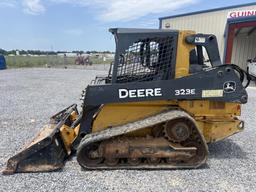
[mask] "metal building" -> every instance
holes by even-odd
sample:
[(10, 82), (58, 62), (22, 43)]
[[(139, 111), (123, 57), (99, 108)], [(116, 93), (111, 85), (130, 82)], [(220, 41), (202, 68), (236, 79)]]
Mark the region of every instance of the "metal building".
[(225, 63), (233, 63), (238, 65), (245, 69), (247, 64), (247, 59), (252, 59), (256, 57), (256, 2), (254, 3), (246, 4), (221, 8), (202, 11), (183, 14), (170, 16), (159, 18), (160, 22), (160, 28), (166, 29), (164, 28), (187, 30), (192, 30), (198, 33), (205, 33), (212, 34), (216, 35), (219, 45), (219, 48), (221, 57)]

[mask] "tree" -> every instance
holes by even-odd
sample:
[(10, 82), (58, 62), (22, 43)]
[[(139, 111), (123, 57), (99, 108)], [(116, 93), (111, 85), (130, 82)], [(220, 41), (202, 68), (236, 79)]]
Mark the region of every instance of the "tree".
[(3, 55), (7, 55), (9, 53), (5, 50), (0, 48), (0, 54)]

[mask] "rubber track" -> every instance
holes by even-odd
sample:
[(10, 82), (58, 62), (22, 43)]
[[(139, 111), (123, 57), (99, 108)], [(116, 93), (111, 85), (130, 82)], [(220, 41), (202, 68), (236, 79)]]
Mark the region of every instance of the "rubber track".
[[(196, 168), (200, 166), (206, 162), (208, 155), (208, 147), (206, 142), (203, 136), (197, 127), (194, 119), (190, 115), (185, 112), (181, 110), (170, 110), (144, 119), (129, 123), (120, 126), (114, 127), (98, 132), (92, 133), (87, 135), (82, 139), (77, 151), (77, 160), (82, 167), (86, 169), (168, 169), (189, 168)], [(93, 167), (92, 166), (88, 167), (82, 163), (82, 160), (80, 156), (80, 153), (84, 147), (95, 142), (98, 142), (122, 135), (148, 127), (167, 121), (177, 119), (179, 118), (185, 118), (189, 120), (193, 123), (195, 128), (196, 128), (202, 142), (203, 148), (205, 153), (205, 157), (196, 165), (184, 165), (180, 166), (164, 164), (153, 165), (147, 164), (142, 164), (134, 166), (131, 165), (111, 167), (107, 166), (103, 163), (97, 166)]]

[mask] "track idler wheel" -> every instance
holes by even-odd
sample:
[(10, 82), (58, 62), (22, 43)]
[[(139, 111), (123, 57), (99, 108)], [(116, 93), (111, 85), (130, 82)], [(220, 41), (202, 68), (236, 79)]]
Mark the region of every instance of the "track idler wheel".
[(176, 121), (168, 121), (164, 126), (164, 133), (168, 140), (174, 142), (181, 142), (187, 140), (190, 136), (191, 132), (191, 128), (186, 122)]
[(105, 160), (105, 164), (109, 166), (117, 166), (119, 162), (119, 159), (117, 158), (106, 158)]
[(136, 166), (140, 164), (141, 162), (139, 158), (128, 158), (127, 162), (128, 160), (128, 164), (133, 165), (131, 166)]
[(148, 158), (147, 160), (149, 164), (151, 164), (155, 165), (160, 163), (161, 159), (156, 157), (150, 157), (152, 158)]
[(98, 152), (99, 145), (95, 143), (90, 145), (89, 145), (84, 148), (83, 147), (83, 151), (81, 151), (80, 156), (77, 156), (78, 159), (80, 159), (82, 160), (78, 162), (83, 162), (83, 164), (91, 166), (95, 166), (99, 164), (103, 161), (103, 159), (99, 154), (99, 150)]

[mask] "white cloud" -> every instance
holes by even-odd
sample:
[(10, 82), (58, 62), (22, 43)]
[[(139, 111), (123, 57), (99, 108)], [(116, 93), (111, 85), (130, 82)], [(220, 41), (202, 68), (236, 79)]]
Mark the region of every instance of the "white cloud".
[(42, 0), (23, 0), (23, 4), (22, 2), (24, 8), (23, 11), (28, 14), (34, 15), (38, 15), (44, 13), (46, 9), (45, 8), (41, 1)]
[(15, 7), (17, 2), (14, 0), (1, 0), (0, 3), (0, 7)]
[(183, 6), (187, 4), (190, 4), (194, 2), (194, 0), (178, 0), (180, 1), (174, 0), (137, 0), (123, 1), (111, 0), (111, 4), (108, 6), (106, 6), (106, 8), (100, 16), (101, 19), (107, 21), (129, 20), (133, 20), (147, 15), (150, 14), (154, 14), (168, 11), (170, 12)]
[(125, 21), (134, 20), (149, 14), (155, 14), (164, 12), (168, 11), (169, 12), (176, 10), (186, 5), (190, 5), (198, 1), (196, 0), (122, 0), (124, 1), (118, 0), (50, 0), (51, 2), (60, 3), (68, 3), (72, 5), (77, 6), (92, 7), (97, 9), (99, 19), (105, 21), (109, 22), (118, 21)]
[(136, 26), (142, 27), (145, 28), (152, 28), (156, 26), (157, 26), (159, 21), (156, 19), (143, 19), (139, 21)]
[[(92, 9), (100, 20), (108, 22), (121, 21), (128, 21), (137, 19), (141, 17), (146, 16), (150, 14), (154, 14), (166, 12), (171, 12), (180, 8), (184, 6), (193, 4), (199, 0), (122, 0), (63, 0), (47, 0), (50, 2), (58, 4), (67, 3), (73, 6), (77, 6), (86, 7)], [(37, 15), (45, 12), (46, 9), (41, 0), (23, 0), (24, 12), (30, 14)]]

